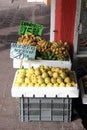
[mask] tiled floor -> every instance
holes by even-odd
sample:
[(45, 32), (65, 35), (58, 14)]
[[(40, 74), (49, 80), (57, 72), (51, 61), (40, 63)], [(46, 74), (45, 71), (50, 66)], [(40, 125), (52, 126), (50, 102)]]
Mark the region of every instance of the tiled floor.
[[(27, 122), (29, 123), (21, 122), (19, 119), (19, 104), (18, 99), (14, 98), (11, 97), (11, 88), (14, 76), (16, 69), (13, 69), (12, 61), (13, 60), (9, 58), (10, 47), (10, 43), (12, 42), (16, 42), (16, 41), (18, 37), (18, 31), (20, 20), (21, 19), (25, 20), (29, 20), (31, 17), (32, 16), (28, 17), (29, 13), (29, 8), (25, 7), (19, 8), (19, 6), (12, 6), (8, 8), (10, 9), (5, 10), (1, 11), (0, 9), (0, 130), (85, 130), (85, 129), (82, 123), (82, 119), (79, 116), (69, 123), (55, 122)], [(49, 20), (47, 19), (46, 25), (44, 22), (44, 24), (46, 27), (46, 29), (43, 36), (49, 39)], [(33, 20), (37, 20), (38, 23), (38, 20), (42, 18), (42, 21), (45, 21), (46, 16), (47, 18), (51, 17), (49, 15), (45, 16), (36, 17), (38, 18), (36, 19), (34, 16)], [(32, 13), (31, 9), (30, 7), (30, 10)], [(42, 12), (43, 14), (45, 13), (43, 12)], [(48, 9), (47, 11), (49, 11)], [(48, 28), (48, 32), (47, 30)], [(77, 113), (76, 115), (78, 115)]]

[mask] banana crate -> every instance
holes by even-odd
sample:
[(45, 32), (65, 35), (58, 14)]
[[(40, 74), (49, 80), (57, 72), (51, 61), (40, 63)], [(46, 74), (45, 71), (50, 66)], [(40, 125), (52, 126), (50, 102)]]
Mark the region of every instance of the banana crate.
[(65, 122), (69, 122), (71, 121), (72, 113), (72, 99), (70, 98), (44, 98), (46, 97), (42, 98), (29, 98), (21, 97), (19, 101), (20, 102), (20, 106), (19, 106), (20, 108), (19, 117), (22, 122), (37, 121), (54, 121)]

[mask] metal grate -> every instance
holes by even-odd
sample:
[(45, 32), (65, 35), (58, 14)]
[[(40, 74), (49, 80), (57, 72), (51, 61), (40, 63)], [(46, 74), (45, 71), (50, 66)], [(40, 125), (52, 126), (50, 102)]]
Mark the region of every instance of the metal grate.
[(25, 122), (32, 121), (55, 121), (70, 122), (71, 120), (72, 103), (72, 99), (68, 98), (52, 98), (54, 99), (50, 98), (29, 98), (21, 97), (20, 100), (20, 120)]

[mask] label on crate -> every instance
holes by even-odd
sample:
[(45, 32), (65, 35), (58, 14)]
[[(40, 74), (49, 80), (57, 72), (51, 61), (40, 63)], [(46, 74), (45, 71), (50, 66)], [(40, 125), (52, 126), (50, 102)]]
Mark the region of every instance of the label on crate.
[(15, 43), (11, 43), (10, 56), (10, 58), (14, 58), (24, 60), (28, 61), (26, 60), (31, 60), (35, 59), (36, 51), (36, 47), (34, 46), (30, 46), (22, 45)]
[(41, 36), (42, 34), (43, 29), (43, 25), (37, 24), (35, 24), (31, 22), (21, 21), (20, 25), (19, 34), (20, 35), (28, 34), (31, 33), (37, 36)]

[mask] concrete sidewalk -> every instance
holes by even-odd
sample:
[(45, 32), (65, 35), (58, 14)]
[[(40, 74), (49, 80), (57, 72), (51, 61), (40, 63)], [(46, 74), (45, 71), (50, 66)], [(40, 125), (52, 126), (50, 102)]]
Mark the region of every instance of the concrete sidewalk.
[[(44, 8), (44, 7), (42, 8), (39, 4), (35, 9), (33, 13), (32, 12), (32, 7), (28, 7), (18, 8), (20, 6), (14, 6), (8, 9), (6, 9), (2, 11), (0, 11), (0, 130), (85, 130), (83, 124), (82, 125), (82, 120), (80, 117), (76, 118), (71, 122), (70, 123), (54, 122), (31, 122), (25, 123), (20, 121), (19, 118), (19, 103), (18, 99), (14, 98), (11, 97), (11, 89), (13, 81), (14, 76), (16, 71), (16, 69), (13, 69), (12, 59), (9, 58), (10, 47), (10, 43), (12, 42), (16, 42), (18, 37), (18, 32), (20, 21), (21, 20), (32, 21), (43, 24), (45, 27), (44, 33), (43, 36), (44, 38), (49, 39), (49, 29), (50, 31), (49, 23), (50, 17), (49, 13), (50, 9), (45, 8), (45, 11), (43, 10)], [(35, 13), (37, 16), (34, 15)], [(47, 13), (45, 12), (46, 11), (47, 11)], [(36, 11), (37, 9), (37, 13)], [(32, 17), (33, 14), (33, 18)]]

